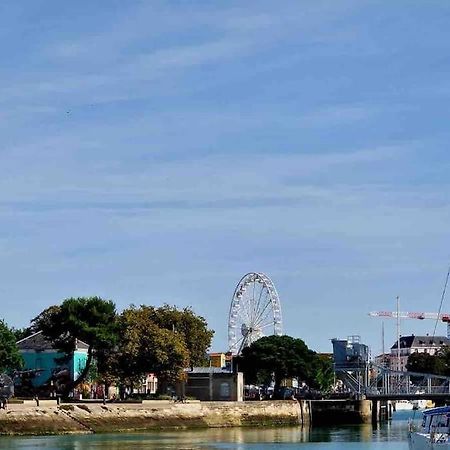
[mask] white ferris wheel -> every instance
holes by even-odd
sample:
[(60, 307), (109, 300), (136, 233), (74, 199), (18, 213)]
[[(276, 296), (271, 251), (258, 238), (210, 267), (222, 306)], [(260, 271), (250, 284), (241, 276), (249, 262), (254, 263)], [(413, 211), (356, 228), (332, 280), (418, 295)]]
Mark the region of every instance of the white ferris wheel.
[(240, 354), (243, 348), (251, 344), (263, 336), (268, 335), (282, 335), (282, 324), (281, 305), (277, 292), (273, 283), (269, 277), (263, 273), (248, 273), (240, 280), (235, 289), (231, 303), (229, 314), (228, 327), (228, 341), (230, 351), (234, 354)]

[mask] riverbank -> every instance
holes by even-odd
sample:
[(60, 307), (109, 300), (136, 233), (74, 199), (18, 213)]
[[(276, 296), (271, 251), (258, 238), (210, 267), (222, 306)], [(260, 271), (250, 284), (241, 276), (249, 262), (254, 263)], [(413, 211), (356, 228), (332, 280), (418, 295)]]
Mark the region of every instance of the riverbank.
[(0, 435), (37, 435), (123, 432), (216, 427), (242, 427), (304, 425), (309, 424), (309, 403), (286, 400), (282, 401), (247, 402), (208, 402), (176, 403), (165, 401), (151, 401), (140, 404), (91, 404), (85, 403), (54, 405), (11, 404), (8, 410), (0, 410)]

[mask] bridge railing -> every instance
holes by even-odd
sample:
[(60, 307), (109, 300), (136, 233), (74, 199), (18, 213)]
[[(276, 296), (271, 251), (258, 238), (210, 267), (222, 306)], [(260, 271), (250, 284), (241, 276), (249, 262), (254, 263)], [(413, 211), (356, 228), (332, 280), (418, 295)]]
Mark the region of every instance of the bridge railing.
[(394, 371), (382, 366), (371, 364), (369, 382), (365, 388), (366, 395), (376, 396), (377, 395), (384, 396), (391, 395), (395, 396), (402, 395), (414, 396), (415, 395), (419, 396), (427, 395), (450, 394), (450, 377), (440, 375), (403, 371)]
[(450, 396), (450, 377), (440, 375), (403, 371), (397, 371), (371, 363), (370, 365), (363, 365), (357, 368), (353, 367), (335, 367), (336, 376), (343, 381), (348, 393), (358, 396), (380, 396), (405, 397), (412, 398), (415, 396), (423, 398), (427, 395), (446, 395)]

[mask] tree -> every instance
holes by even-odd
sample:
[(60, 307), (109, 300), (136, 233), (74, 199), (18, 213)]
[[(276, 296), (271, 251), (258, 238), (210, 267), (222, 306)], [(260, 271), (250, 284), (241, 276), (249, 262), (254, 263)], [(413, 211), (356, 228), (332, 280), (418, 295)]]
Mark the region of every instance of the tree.
[(420, 373), (425, 373), (441, 375), (446, 375), (448, 372), (448, 365), (446, 360), (448, 359), (448, 352), (443, 351), (437, 354), (433, 355), (426, 353), (413, 353), (408, 357), (408, 361), (406, 367), (408, 371)]
[(0, 319), (0, 373), (5, 372), (11, 372), (22, 367), (23, 361), (19, 351), (16, 344), (16, 339), (13, 330), (9, 328), (5, 322)]
[(214, 332), (207, 327), (207, 322), (203, 317), (196, 314), (189, 308), (181, 309), (166, 304), (161, 307), (143, 306), (147, 312), (149, 319), (161, 328), (174, 332), (180, 336), (189, 352), (190, 366), (202, 366), (208, 361), (207, 352), (211, 344)]
[(124, 382), (133, 383), (149, 372), (153, 372), (157, 374), (160, 386), (183, 379), (185, 368), (189, 366), (189, 351), (184, 340), (184, 334), (161, 327), (154, 321), (155, 315), (155, 308), (148, 306), (142, 306), (138, 308), (132, 306), (122, 312), (119, 319), (120, 335), (120, 340), (117, 353), (114, 358), (111, 366), (118, 378)]
[(105, 300), (98, 297), (81, 297), (66, 299), (59, 305), (49, 307), (32, 320), (32, 325), (35, 330), (42, 330), (43, 334), (50, 340), (62, 351), (69, 354), (75, 350), (77, 339), (89, 345), (85, 367), (76, 380), (66, 386), (66, 394), (82, 382), (89, 373), (94, 356), (99, 357), (108, 349), (112, 349), (116, 345), (117, 339), (117, 325), (115, 304), (110, 300)]
[(446, 346), (441, 349), (438, 354), (440, 361), (442, 374), (446, 376), (450, 376), (450, 348)]
[(332, 386), (334, 382), (334, 372), (332, 359), (326, 355), (315, 354), (314, 356), (312, 368), (312, 380), (310, 381), (311, 387), (318, 389), (323, 392), (328, 390)]
[(27, 327), (23, 328), (12, 328), (12, 332), (14, 333), (16, 341), (22, 340), (23, 339), (33, 334), (33, 331), (31, 327)]
[(315, 353), (308, 348), (303, 340), (284, 335), (285, 336), (273, 336), (275, 335), (260, 338), (249, 346), (243, 349), (241, 357), (237, 360), (238, 368), (244, 372), (246, 383), (267, 383), (271, 381), (272, 373), (275, 383), (274, 389), (276, 393), (280, 387), (283, 380), (287, 378), (296, 378), (303, 381), (310, 382), (313, 380), (313, 365), (315, 358)]

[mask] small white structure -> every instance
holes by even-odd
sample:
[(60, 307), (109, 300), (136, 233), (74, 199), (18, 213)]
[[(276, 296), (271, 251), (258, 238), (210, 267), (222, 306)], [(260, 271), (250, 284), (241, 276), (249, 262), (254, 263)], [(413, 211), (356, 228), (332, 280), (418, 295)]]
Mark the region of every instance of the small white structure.
[(156, 394), (158, 385), (158, 379), (154, 373), (148, 373), (142, 380), (141, 385), (133, 390), (133, 393), (149, 395), (152, 394)]

